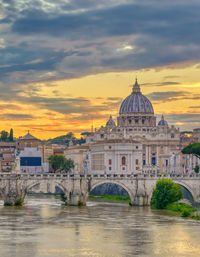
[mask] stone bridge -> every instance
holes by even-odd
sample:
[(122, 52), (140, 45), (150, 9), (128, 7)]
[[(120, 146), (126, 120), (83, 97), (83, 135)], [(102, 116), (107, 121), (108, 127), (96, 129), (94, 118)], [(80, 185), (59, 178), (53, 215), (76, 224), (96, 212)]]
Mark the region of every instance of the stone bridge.
[(180, 185), (188, 191), (189, 191), (194, 201), (200, 203), (200, 175), (193, 174), (187, 175), (181, 175), (171, 174), (160, 176), (148, 174), (141, 175), (131, 174), (109, 174), (101, 175), (59, 174), (47, 174), (43, 173), (39, 174), (34, 173), (32, 174), (15, 174), (11, 173), (9, 174), (0, 174), (0, 195), (2, 200), (7, 204), (14, 205), (19, 200), (23, 202), (27, 194), (31, 192), (41, 193), (55, 193), (56, 187), (60, 188), (64, 193), (66, 200), (66, 204), (71, 205), (81, 205), (86, 203), (89, 193), (96, 187), (105, 183), (117, 184), (126, 190), (130, 197), (132, 205), (136, 205), (140, 206), (149, 205), (151, 200), (152, 192), (155, 186), (157, 179), (162, 178), (170, 178), (176, 183)]

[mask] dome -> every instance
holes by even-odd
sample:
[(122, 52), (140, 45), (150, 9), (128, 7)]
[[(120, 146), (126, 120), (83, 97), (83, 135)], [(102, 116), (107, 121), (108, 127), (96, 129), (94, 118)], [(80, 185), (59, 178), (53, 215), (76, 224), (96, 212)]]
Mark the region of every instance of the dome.
[(135, 85), (134, 85), (132, 93), (127, 97), (124, 100), (121, 105), (119, 114), (128, 113), (143, 113), (154, 114), (153, 106), (146, 96), (142, 95), (141, 90), (140, 92), (140, 87), (136, 79)]
[(110, 117), (106, 124), (106, 127), (115, 127), (116, 125), (113, 119), (112, 118), (111, 114)]
[(168, 126), (168, 124), (166, 120), (164, 120), (164, 116), (162, 115), (161, 119), (158, 123), (158, 126)]

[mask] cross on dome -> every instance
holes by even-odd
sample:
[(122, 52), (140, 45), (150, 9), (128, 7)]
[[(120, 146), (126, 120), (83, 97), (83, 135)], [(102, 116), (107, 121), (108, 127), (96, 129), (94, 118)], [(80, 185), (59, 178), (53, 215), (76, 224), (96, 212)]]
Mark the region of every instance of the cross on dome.
[(133, 87), (133, 88), (132, 92), (135, 93), (141, 93), (140, 87), (137, 80), (137, 76), (136, 79), (134, 86)]

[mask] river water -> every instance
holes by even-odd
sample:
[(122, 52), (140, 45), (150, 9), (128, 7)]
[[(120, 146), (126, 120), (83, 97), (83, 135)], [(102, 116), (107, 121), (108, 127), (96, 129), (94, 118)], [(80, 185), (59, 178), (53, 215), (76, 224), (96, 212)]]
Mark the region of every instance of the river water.
[(0, 203), (0, 257), (60, 257), (73, 256), (80, 257), (84, 256), (101, 257), (126, 257), (130, 256), (153, 257), (159, 256), (166, 257), (174, 257), (178, 256), (183, 257), (195, 257), (200, 256), (200, 221), (189, 220), (171, 216), (164, 215), (158, 211), (152, 211), (147, 207), (130, 207), (126, 204), (116, 203), (88, 202), (86, 207), (68, 207), (62, 206), (59, 198), (47, 196), (29, 196), (25, 206), (20, 208), (10, 207), (3, 207), (3, 203)]

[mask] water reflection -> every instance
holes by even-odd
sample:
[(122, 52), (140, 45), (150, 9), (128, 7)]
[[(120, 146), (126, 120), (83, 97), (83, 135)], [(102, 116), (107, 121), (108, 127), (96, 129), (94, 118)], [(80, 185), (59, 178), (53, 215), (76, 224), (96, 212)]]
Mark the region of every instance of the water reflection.
[(107, 256), (111, 257), (124, 256), (160, 256), (164, 257), (179, 256), (199, 256), (200, 248), (198, 241), (200, 237), (200, 222), (191, 220), (186, 220), (171, 216), (166, 216), (147, 207), (142, 208), (130, 207), (125, 204), (110, 204), (94, 202), (89, 202), (87, 207), (69, 207), (61, 206), (60, 198), (40, 197), (30, 196), (27, 200), (26, 206), (22, 208), (13, 208), (0, 206), (0, 256), (13, 257), (39, 257), (94, 256), (103, 257)]

